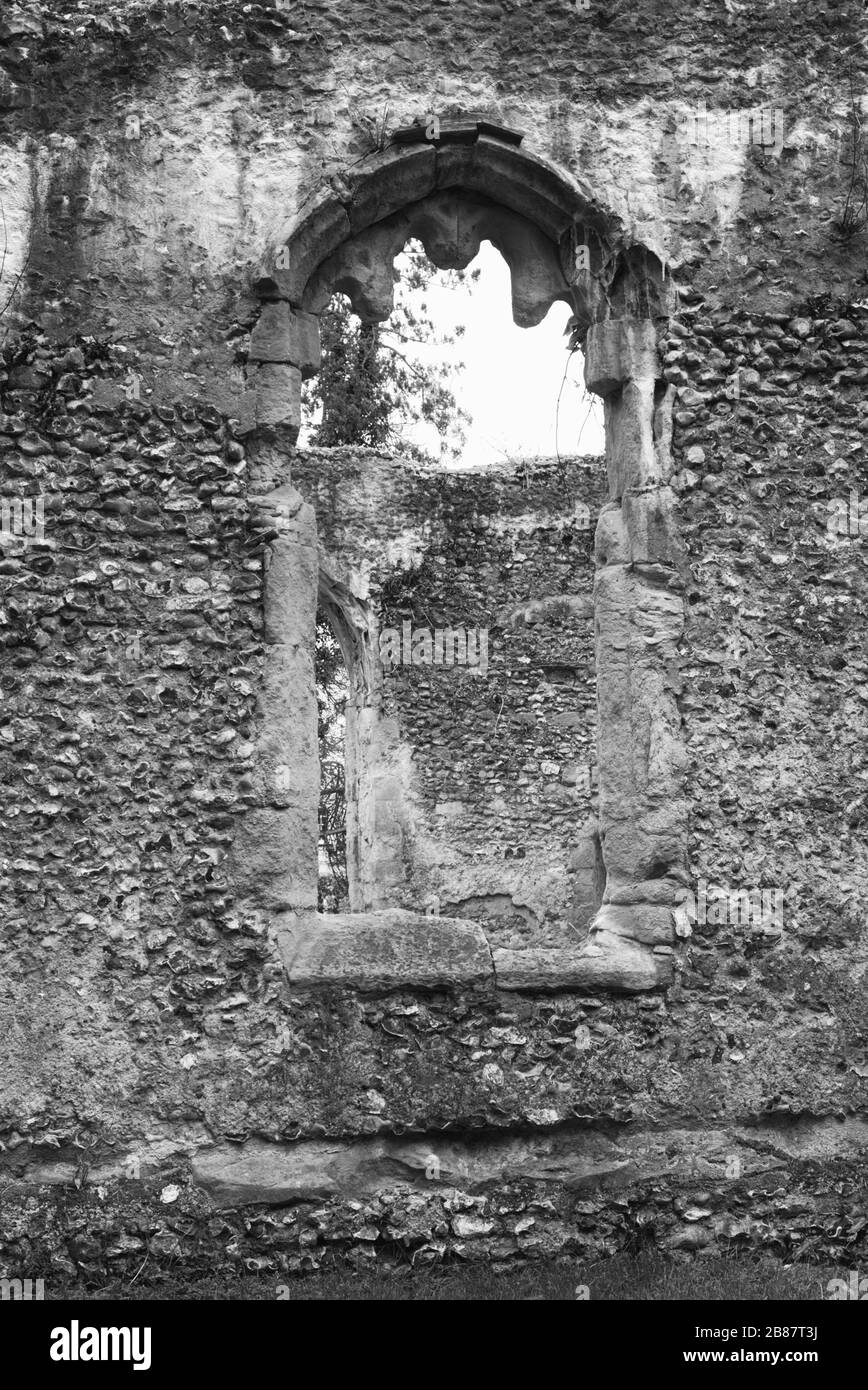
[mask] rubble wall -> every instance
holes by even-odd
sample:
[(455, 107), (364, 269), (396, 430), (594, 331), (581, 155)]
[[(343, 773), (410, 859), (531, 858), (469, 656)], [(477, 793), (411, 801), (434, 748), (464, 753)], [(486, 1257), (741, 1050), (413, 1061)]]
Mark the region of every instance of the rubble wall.
[[(166, 1270), (305, 1271), (330, 1258), (511, 1258), (615, 1250), (645, 1239), (674, 1250), (765, 1247), (794, 1258), (856, 1259), (864, 1241), (866, 892), (865, 497), (866, 230), (846, 201), (863, 156), (857, 129), (868, 60), (861, 6), (638, 4), (579, 13), (567, 3), (416, 5), (411, 15), (377, 4), (142, 6), (95, 0), (89, 6), (11, 5), (0, 20), (0, 191), (6, 227), (1, 293), (0, 459), (3, 498), (45, 503), (42, 529), (2, 546), (0, 869), (0, 1169), (0, 1273), (62, 1281)], [(686, 549), (684, 639), (668, 678), (687, 752), (690, 888), (781, 892), (784, 906), (745, 921), (713, 910), (679, 920), (670, 983), (640, 994), (546, 986), (540, 970), (513, 988), (503, 972), (464, 989), (295, 989), (272, 920), (237, 872), (239, 839), (264, 801), (256, 754), (262, 725), (267, 567), (273, 544), (255, 499), (291, 481), (315, 512), (324, 565), (361, 574), (379, 628), (440, 614), (491, 630), (490, 673), (439, 683), (424, 666), (388, 673), (384, 697), (407, 777), (396, 859), (380, 905), (469, 921), (495, 951), (552, 948), (579, 926), (593, 796), (570, 780), (597, 734), (591, 651), (592, 534), (573, 525), (577, 499), (598, 519), (606, 482), (594, 461), (549, 462), (483, 479), (418, 476), (400, 460), (299, 452), (279, 427), (268, 438), (270, 475), (244, 418), (246, 352), (260, 310), (250, 280), (265, 245), (317, 190), (375, 150), (387, 131), (442, 106), (523, 132), (523, 148), (570, 171), (667, 270), (678, 306), (659, 332), (678, 528)], [(730, 132), (727, 113), (751, 107), (772, 113), (769, 142)], [(567, 593), (573, 606), (532, 606)]]

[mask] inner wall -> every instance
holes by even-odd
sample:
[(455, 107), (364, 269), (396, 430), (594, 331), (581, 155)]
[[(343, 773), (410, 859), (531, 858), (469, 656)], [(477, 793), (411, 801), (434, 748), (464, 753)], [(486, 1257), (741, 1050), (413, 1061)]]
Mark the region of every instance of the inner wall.
[[(594, 898), (593, 801), (597, 778), (593, 606), (593, 532), (607, 488), (601, 459), (543, 462), (500, 471), (439, 473), (402, 460), (346, 449), (299, 451), (293, 459), (293, 483), (316, 511), (320, 544), (328, 571), (365, 599), (359, 622), (366, 625), (370, 649), (380, 654), (376, 676), (348, 724), (348, 763), (356, 789), (359, 824), (360, 871), (351, 901), (354, 911), (398, 907), (481, 920), (493, 945), (554, 946), (583, 938)], [(458, 663), (424, 661), (429, 632), (433, 658), (447, 628), (459, 636)], [(462, 636), (476, 665), (462, 662)]]

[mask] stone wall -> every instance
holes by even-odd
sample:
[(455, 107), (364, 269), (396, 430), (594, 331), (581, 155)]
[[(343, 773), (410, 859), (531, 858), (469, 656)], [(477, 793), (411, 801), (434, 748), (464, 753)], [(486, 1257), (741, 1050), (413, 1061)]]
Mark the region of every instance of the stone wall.
[[(857, 1258), (864, 1239), (865, 1076), (865, 526), (865, 227), (841, 235), (868, 61), (862, 6), (638, 4), (578, 12), (563, 0), (521, 4), (345, 5), (137, 4), (8, 6), (0, 22), (0, 191), (5, 219), (0, 426), (3, 498), (45, 502), (43, 535), (2, 538), (0, 873), (0, 1165), (4, 1188), (0, 1273), (92, 1280), (147, 1268), (305, 1270), (330, 1257), (505, 1259), (614, 1250), (645, 1239), (676, 1250), (761, 1246), (798, 1258)], [(309, 250), (311, 278), (330, 255), (315, 216), (346, 217), (357, 250), (312, 287), (344, 274), (376, 311), (383, 265), (358, 275), (358, 245), (392, 245), (400, 224), (358, 240), (411, 197), (389, 135), (434, 110), (518, 132), (541, 181), (518, 217), (546, 219), (533, 294), (571, 293), (584, 323), (588, 384), (607, 400), (608, 462), (569, 459), (481, 476), (422, 474), (399, 459), (297, 450), (284, 388), (315, 367), (315, 343), (280, 319), (313, 311), (263, 283), (281, 245)], [(324, 596), (361, 640), (428, 615), (490, 630), (489, 674), (379, 667), (359, 708), (359, 897), (347, 917), (316, 920), (310, 885), (316, 753), (310, 734), (313, 611)], [(678, 908), (704, 884), (783, 892), (784, 913), (735, 923)], [(565, 270), (561, 187), (571, 189), (598, 277), (614, 265), (608, 303)], [(730, 135), (725, 113), (759, 107), (783, 114), (779, 147)], [(505, 198), (505, 155), (483, 134), (472, 197)], [(576, 503), (587, 503), (595, 533), (576, 526)]]
[[(557, 945), (571, 921), (578, 941), (580, 909), (591, 902), (593, 890), (576, 864), (587, 848), (580, 829), (590, 821), (596, 780), (592, 536), (604, 497), (602, 460), (514, 466), (508, 473), (430, 472), (406, 463), (337, 450), (301, 454), (293, 461), (293, 480), (317, 512), (324, 569), (363, 611), (366, 643), (375, 659), (383, 642), (403, 641), (396, 665), (380, 659), (375, 748), (361, 791), (364, 888), (361, 908), (398, 907), (487, 921), (492, 945)], [(403, 662), (404, 623), (415, 633), (470, 629), (475, 666)], [(480, 632), (485, 634), (484, 670), (480, 665)]]

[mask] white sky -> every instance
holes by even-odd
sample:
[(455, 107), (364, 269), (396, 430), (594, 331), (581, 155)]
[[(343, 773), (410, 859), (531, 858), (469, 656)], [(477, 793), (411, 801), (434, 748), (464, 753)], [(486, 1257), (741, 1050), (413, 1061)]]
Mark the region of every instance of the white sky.
[[(582, 353), (576, 351), (569, 360), (565, 330), (571, 312), (565, 302), (554, 305), (544, 321), (533, 328), (519, 328), (512, 319), (509, 268), (500, 253), (486, 240), (467, 271), (480, 268), (479, 280), (453, 289), (441, 283), (446, 277), (435, 271), (431, 286), (417, 297), (425, 301), (436, 328), (446, 332), (463, 323), (465, 331), (451, 351), (465, 366), (452, 384), (458, 401), (470, 416), (462, 465), (489, 466), (509, 458), (604, 453), (602, 403), (584, 394)], [(437, 356), (437, 347), (415, 349), (419, 354)], [(396, 257), (396, 270), (402, 270), (403, 256)], [(560, 393), (557, 439), (555, 423)]]
[[(435, 270), (427, 290), (410, 292), (398, 280), (395, 293), (424, 304), (437, 333), (453, 333), (460, 324), (466, 330), (453, 346), (401, 344), (401, 351), (411, 360), (439, 362), (445, 355), (465, 365), (449, 382), (460, 405), (470, 417), (460, 466), (490, 467), (510, 459), (604, 453), (603, 411), (600, 399), (586, 395), (583, 383), (583, 357), (579, 351), (569, 356), (565, 328), (571, 313), (566, 303), (555, 303), (543, 322), (533, 328), (519, 328), (512, 319), (509, 267), (498, 251), (486, 240), (468, 270), (480, 269), (479, 280), (455, 287), (448, 284), (448, 274)], [(416, 429), (416, 442), (437, 457), (440, 442), (433, 426), (421, 424)], [(399, 275), (407, 267), (403, 253), (394, 260)], [(310, 428), (306, 424), (302, 431), (302, 445)]]

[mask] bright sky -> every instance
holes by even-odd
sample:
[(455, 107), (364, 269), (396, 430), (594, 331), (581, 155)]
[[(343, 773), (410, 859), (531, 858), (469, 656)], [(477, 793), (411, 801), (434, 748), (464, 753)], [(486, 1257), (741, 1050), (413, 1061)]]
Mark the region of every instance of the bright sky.
[[(465, 365), (449, 382), (459, 403), (470, 417), (464, 452), (458, 466), (491, 467), (508, 459), (605, 453), (602, 402), (586, 394), (583, 383), (583, 357), (579, 351), (569, 356), (565, 331), (571, 311), (566, 303), (555, 303), (543, 322), (533, 328), (519, 328), (512, 319), (509, 268), (499, 252), (486, 240), (468, 270), (468, 278), (463, 285), (451, 286), (448, 274), (435, 270), (425, 291), (409, 291), (399, 280), (396, 284), (396, 302), (404, 294), (411, 303), (424, 303), (437, 332), (449, 334), (463, 324), (465, 331), (451, 348), (436, 344), (401, 344), (401, 350), (410, 360), (441, 362), (445, 354)], [(432, 425), (416, 426), (416, 442), (436, 457), (439, 452), (439, 439)], [(399, 275), (407, 268), (403, 253), (394, 262)], [(475, 282), (469, 281), (469, 272), (478, 268), (481, 274)], [(307, 421), (302, 431), (302, 445), (310, 430)]]
[[(602, 403), (584, 394), (582, 354), (576, 351), (569, 360), (565, 330), (571, 312), (565, 302), (554, 305), (544, 321), (533, 328), (519, 328), (512, 319), (509, 268), (500, 253), (486, 240), (468, 270), (480, 269), (479, 279), (454, 289), (440, 283), (447, 278), (436, 271), (430, 287), (418, 297), (426, 302), (433, 323), (444, 332), (463, 324), (466, 330), (452, 351), (465, 365), (452, 386), (460, 405), (470, 414), (472, 424), (467, 428), (463, 465), (490, 466), (509, 458), (604, 453)], [(436, 356), (438, 348), (417, 349), (418, 353)], [(402, 270), (403, 256), (396, 257), (396, 270)]]

